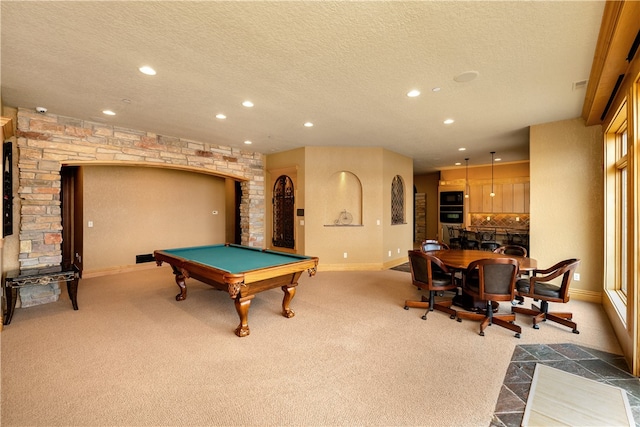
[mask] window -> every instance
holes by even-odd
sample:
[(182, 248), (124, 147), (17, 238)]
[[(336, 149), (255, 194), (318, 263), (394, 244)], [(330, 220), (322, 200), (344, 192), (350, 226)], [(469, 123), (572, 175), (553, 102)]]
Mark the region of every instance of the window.
[(626, 300), (627, 290), (627, 274), (628, 242), (628, 183), (627, 179), (628, 175), (627, 170), (627, 129), (625, 120), (624, 129), (616, 134), (619, 155), (616, 164), (617, 187), (618, 191), (616, 203), (617, 219), (617, 225), (616, 229), (619, 239), (616, 262), (620, 276), (616, 282), (620, 284), (616, 288), (624, 294)]
[(392, 225), (401, 224), (405, 224), (405, 204), (404, 187), (404, 183), (402, 179), (398, 174), (393, 179), (391, 189), (391, 209)]
[(606, 272), (606, 288), (621, 314), (626, 312), (628, 288), (629, 242), (629, 218), (628, 145), (628, 106), (625, 101), (618, 110), (605, 135), (606, 150), (605, 154), (607, 167), (606, 178), (607, 197), (606, 202), (606, 219), (605, 223), (607, 240), (605, 248), (606, 252), (605, 268)]

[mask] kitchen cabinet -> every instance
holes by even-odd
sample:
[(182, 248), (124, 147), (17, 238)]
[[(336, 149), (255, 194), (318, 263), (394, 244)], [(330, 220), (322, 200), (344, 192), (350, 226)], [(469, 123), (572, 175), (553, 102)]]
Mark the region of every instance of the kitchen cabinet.
[(517, 182), (515, 183), (494, 183), (493, 188), (496, 195), (492, 198), (490, 195), (492, 187), (491, 183), (470, 185), (468, 204), (469, 213), (529, 213), (529, 202), (530, 194), (529, 190), (530, 186), (529, 182)]
[(483, 202), (482, 191), (483, 185), (471, 185), (470, 187), (468, 203), (468, 208), (470, 213), (478, 213), (483, 212)]
[(529, 183), (517, 183), (513, 185), (513, 207), (511, 212), (516, 213), (529, 213)]

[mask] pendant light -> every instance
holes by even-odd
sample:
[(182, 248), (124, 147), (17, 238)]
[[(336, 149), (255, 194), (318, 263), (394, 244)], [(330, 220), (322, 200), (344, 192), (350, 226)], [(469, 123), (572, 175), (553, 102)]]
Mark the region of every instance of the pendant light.
[(469, 158), (465, 158), (466, 165), (465, 168), (465, 198), (469, 198), (469, 192), (468, 173), (468, 166)]
[(490, 152), (492, 157), (491, 164), (491, 190), (490, 197), (495, 197), (494, 186), (494, 159), (495, 151), (491, 151), (493, 152)]

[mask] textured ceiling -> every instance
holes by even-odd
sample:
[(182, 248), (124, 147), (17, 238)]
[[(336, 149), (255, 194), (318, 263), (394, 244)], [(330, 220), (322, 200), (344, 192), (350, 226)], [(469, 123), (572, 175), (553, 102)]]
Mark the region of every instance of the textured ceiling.
[[(528, 129), (530, 125), (580, 117), (586, 89), (573, 89), (574, 82), (588, 80), (604, 7), (603, 1), (490, 1), (354, 2), (302, 1), (275, 2), (107, 1), (103, 2), (1, 1), (1, 96), (6, 106), (32, 108), (44, 106), (52, 113), (270, 154), (304, 146), (345, 146), (382, 147), (413, 158), (415, 174), (447, 168), (469, 156), (471, 166), (490, 163), (490, 150), (505, 162), (528, 159)], [(455, 75), (472, 70), (480, 73), (474, 81), (460, 83), (453, 80)], [(144, 76), (137, 69), (146, 64), (157, 69), (157, 76)], [(410, 89), (421, 89), (423, 95), (412, 99), (405, 95)], [(240, 106), (246, 98), (254, 102), (253, 109)], [(117, 115), (109, 118), (101, 112), (111, 108)], [(228, 115), (225, 121), (214, 118), (220, 112)], [(456, 119), (453, 125), (443, 125), (445, 118)], [(315, 124), (310, 129), (302, 126), (307, 120)]]

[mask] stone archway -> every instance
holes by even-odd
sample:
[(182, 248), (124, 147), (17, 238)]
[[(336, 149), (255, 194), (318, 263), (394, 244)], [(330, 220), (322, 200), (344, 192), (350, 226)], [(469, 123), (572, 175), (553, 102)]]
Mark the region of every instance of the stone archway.
[(61, 187), (60, 169), (64, 165), (135, 165), (173, 168), (216, 175), (234, 179), (241, 182), (240, 224), (242, 231), (242, 244), (260, 247), (264, 246), (264, 220), (265, 212), (263, 155), (212, 144), (158, 135), (142, 131), (118, 128), (99, 123), (50, 114), (39, 114), (26, 109), (18, 109), (18, 153), (20, 220), (20, 239), (19, 260), (21, 269), (57, 265), (62, 262), (62, 226), (60, 193)]

